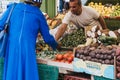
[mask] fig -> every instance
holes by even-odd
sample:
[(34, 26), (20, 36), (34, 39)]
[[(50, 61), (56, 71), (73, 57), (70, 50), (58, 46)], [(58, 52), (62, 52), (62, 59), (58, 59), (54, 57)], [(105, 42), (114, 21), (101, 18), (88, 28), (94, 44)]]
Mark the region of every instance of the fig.
[(120, 67), (118, 66), (116, 67), (118, 72), (120, 72)]
[(117, 73), (117, 78), (120, 78), (120, 73)]
[(120, 55), (120, 49), (117, 49), (116, 52), (116, 56)]
[(117, 66), (120, 66), (120, 62), (116, 61)]
[(83, 59), (84, 55), (80, 55), (79, 58), (82, 59)]
[(120, 63), (120, 56), (117, 56), (117, 61), (119, 61)]
[(89, 55), (88, 51), (86, 50), (84, 50), (84, 55), (87, 55), (85, 56)]
[(110, 60), (106, 59), (105, 62), (105, 64), (110, 64)]

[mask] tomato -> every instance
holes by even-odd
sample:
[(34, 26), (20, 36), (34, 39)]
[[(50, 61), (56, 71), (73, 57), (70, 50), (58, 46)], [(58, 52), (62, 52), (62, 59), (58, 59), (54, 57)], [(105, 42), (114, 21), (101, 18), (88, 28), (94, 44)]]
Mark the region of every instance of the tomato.
[(73, 54), (69, 55), (73, 58), (74, 58), (74, 55)]
[(69, 54), (73, 54), (73, 52), (71, 51), (66, 52)]
[(67, 60), (63, 63), (69, 63)]
[(57, 54), (56, 57), (57, 60), (62, 60), (63, 59), (63, 55), (61, 54)]
[(65, 59), (70, 55), (66, 53), (64, 54), (63, 55), (64, 60)]
[(73, 57), (71, 56), (70, 56), (67, 58), (68, 62), (72, 62), (73, 61)]
[(63, 59), (60, 61), (64, 63), (66, 61)]

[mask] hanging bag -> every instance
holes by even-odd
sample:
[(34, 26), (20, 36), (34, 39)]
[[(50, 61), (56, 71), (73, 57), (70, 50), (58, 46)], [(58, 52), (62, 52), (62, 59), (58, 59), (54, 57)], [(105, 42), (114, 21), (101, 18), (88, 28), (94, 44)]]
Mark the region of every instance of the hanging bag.
[(5, 23), (4, 30), (3, 29), (0, 33), (0, 57), (4, 57), (5, 55), (6, 48), (7, 42), (7, 31), (9, 24), (10, 17), (14, 8), (16, 4), (17, 3), (14, 3), (10, 11), (6, 21)]

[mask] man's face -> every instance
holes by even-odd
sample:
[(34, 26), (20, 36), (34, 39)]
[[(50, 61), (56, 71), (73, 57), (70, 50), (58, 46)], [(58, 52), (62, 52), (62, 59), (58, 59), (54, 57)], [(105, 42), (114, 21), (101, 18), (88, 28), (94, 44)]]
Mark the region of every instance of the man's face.
[(76, 15), (80, 15), (78, 14), (81, 13), (81, 6), (77, 4), (79, 3), (76, 1), (73, 2), (71, 2), (69, 3), (71, 12)]

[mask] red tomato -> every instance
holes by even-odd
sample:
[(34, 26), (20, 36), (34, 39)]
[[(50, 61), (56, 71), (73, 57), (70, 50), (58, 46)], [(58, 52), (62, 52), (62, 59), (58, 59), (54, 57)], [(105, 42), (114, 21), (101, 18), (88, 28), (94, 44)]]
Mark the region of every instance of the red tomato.
[(64, 55), (63, 53), (63, 58), (66, 59), (68, 59), (66, 58), (70, 55), (66, 53)]
[(57, 60), (62, 60), (63, 59), (63, 55), (61, 54), (57, 54), (56, 57)]
[(66, 59), (70, 62), (74, 61), (73, 60), (73, 57), (71, 56), (70, 56)]
[(73, 52), (71, 51), (66, 52), (69, 54), (73, 54)]

